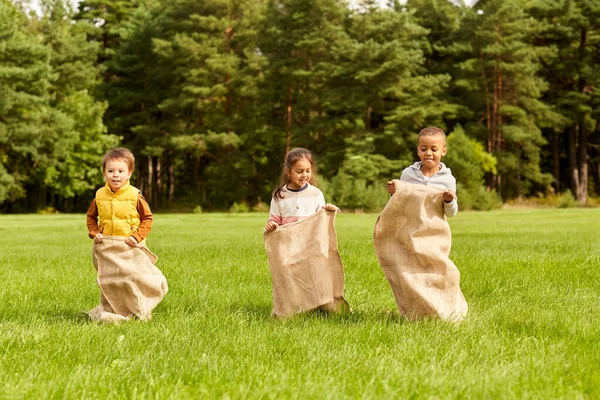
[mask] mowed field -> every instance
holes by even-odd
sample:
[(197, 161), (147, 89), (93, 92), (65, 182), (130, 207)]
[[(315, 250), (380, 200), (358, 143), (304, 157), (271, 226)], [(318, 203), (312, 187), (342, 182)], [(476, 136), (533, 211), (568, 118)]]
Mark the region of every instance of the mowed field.
[(154, 228), (147, 241), (149, 248), (159, 256), (158, 266), (168, 278), (170, 292), (149, 322), (134, 321), (115, 326), (96, 325), (82, 312), (97, 306), (99, 298), (84, 215), (0, 215), (0, 398), (131, 399), (227, 398), (236, 399), (323, 399), (368, 398), (573, 399), (600, 398), (600, 209), (563, 209), (559, 210), (506, 210), (482, 213), (461, 212), (449, 222), (453, 233), (452, 259), (461, 272), (461, 288), (470, 306), (468, 318), (458, 326), (431, 319), (412, 324), (399, 317), (389, 284), (377, 262), (372, 245), (372, 232), (377, 214), (339, 214), (336, 222), (340, 253), (345, 266), (346, 297), (355, 312), (350, 315), (309, 314), (282, 321), (271, 318), (271, 279), (261, 236), (267, 214), (156, 214)]

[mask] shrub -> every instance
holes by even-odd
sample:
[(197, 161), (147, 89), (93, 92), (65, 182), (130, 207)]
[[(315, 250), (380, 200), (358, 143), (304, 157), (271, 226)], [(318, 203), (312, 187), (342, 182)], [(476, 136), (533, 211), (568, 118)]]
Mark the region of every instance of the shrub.
[(468, 189), (459, 183), (458, 186), (457, 192), (459, 207), (464, 210), (468, 210), (489, 211), (489, 210), (501, 208), (503, 204), (502, 200), (498, 194), (494, 191), (489, 191), (482, 186), (476, 188)]
[(489, 211), (489, 210), (501, 208), (503, 204), (502, 200), (498, 194), (494, 191), (489, 191), (481, 186), (476, 189), (476, 193), (473, 197), (473, 209), (481, 211)]
[(579, 204), (575, 198), (570, 190), (566, 190), (564, 193), (558, 196), (558, 207), (561, 208), (568, 208), (577, 207)]
[(46, 206), (45, 208), (41, 209), (38, 210), (38, 214), (58, 214), (59, 212), (55, 207), (51, 206)]
[(326, 193), (326, 201), (334, 203), (339, 207), (345, 209), (369, 211), (378, 211), (382, 209), (390, 198), (385, 188), (385, 181), (376, 181), (370, 184), (363, 179), (353, 179), (351, 176), (341, 172), (329, 182), (323, 182), (322, 189), (325, 188), (324, 193)]
[(229, 211), (232, 213), (245, 213), (250, 211), (250, 210), (247, 204), (242, 202), (243, 203), (240, 203), (234, 202), (230, 208)]

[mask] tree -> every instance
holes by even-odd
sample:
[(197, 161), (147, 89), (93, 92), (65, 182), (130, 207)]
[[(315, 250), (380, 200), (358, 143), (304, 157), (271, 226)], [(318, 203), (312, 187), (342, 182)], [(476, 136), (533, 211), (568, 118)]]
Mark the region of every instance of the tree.
[[(264, 126), (261, 117), (258, 83), (261, 79), (262, 57), (257, 51), (254, 25), (260, 14), (261, 1), (226, 0), (206, 2), (183, 0), (168, 4), (147, 2), (135, 12), (130, 20), (123, 24), (122, 41), (115, 54), (114, 68), (120, 79), (111, 83), (108, 91), (112, 106), (108, 113), (115, 128), (138, 153), (144, 156), (139, 167), (141, 186), (154, 204), (168, 204), (177, 196), (183, 202), (198, 204), (209, 207), (224, 207), (242, 199), (255, 203), (262, 192), (260, 164), (267, 161), (262, 153), (268, 149), (256, 135)], [(233, 175), (240, 179), (239, 184), (233, 185), (229, 182)]]
[[(551, 84), (545, 96), (546, 101), (554, 104), (565, 121), (548, 130), (552, 143), (553, 172), (556, 180), (560, 183), (560, 161), (565, 156), (567, 160), (568, 185), (580, 203), (585, 203), (587, 199), (589, 175), (588, 164), (596, 165), (589, 155), (592, 150), (590, 140), (599, 133), (600, 97), (598, 90), (600, 83), (600, 78), (597, 73), (600, 56), (600, 4), (596, 1), (571, 1), (564, 0), (552, 2), (533, 2), (530, 13), (543, 24), (544, 30), (536, 34), (536, 42), (541, 49), (552, 48), (554, 51), (540, 58), (543, 66), (542, 72), (545, 79)], [(596, 167), (594, 174), (599, 173)], [(565, 155), (562, 148), (566, 148)]]
[(43, 147), (43, 139), (37, 129), (43, 125), (44, 118), (47, 113), (48, 89), (51, 73), (49, 62), (50, 51), (38, 40), (35, 34), (25, 31), (25, 16), (9, 0), (0, 0), (0, 203), (10, 209), (10, 202), (26, 197), (26, 185), (42, 157)]
[(479, 140), (485, 140), (487, 150), (498, 159), (498, 175), (491, 177), (488, 183), (500, 192), (505, 199), (529, 194), (536, 185), (544, 190), (549, 186), (552, 177), (540, 170), (540, 148), (545, 143), (540, 128), (560, 123), (560, 118), (541, 98), (549, 85), (537, 75), (541, 67), (540, 59), (548, 53), (547, 49), (534, 46), (530, 41), (541, 28), (537, 21), (526, 14), (522, 2), (513, 0), (507, 1), (488, 0), (477, 3), (478, 10), (466, 9), (461, 31), (462, 37), (452, 49), (464, 59), (460, 64), (460, 73), (454, 83), (457, 90), (462, 93), (463, 102), (471, 111), (474, 118), (464, 129)]
[(374, 186), (383, 188), (386, 181), (400, 174), (401, 170), (414, 160), (417, 132), (429, 125), (444, 125), (444, 118), (450, 118), (458, 108), (444, 100), (443, 93), (450, 80), (449, 75), (429, 73), (425, 65), (429, 44), (426, 39), (427, 30), (415, 22), (413, 14), (402, 8), (392, 10), (376, 8), (373, 1), (365, 1), (347, 23), (348, 39), (339, 42), (334, 51), (336, 67), (331, 75), (329, 102), (333, 110), (332, 114), (340, 119), (336, 131), (347, 132), (342, 164), (335, 180), (346, 180), (345, 174), (354, 179), (365, 180), (366, 187)]
[(73, 12), (63, 0), (49, 0), (42, 3), (44, 14), (40, 20), (32, 18), (29, 22), (34, 30), (43, 34), (44, 43), (50, 51), (50, 65), (52, 73), (48, 88), (48, 107), (42, 125), (38, 128), (42, 139), (43, 157), (39, 160), (35, 175), (29, 184), (37, 195), (40, 203), (44, 205), (49, 201), (53, 206), (65, 209), (64, 202), (75, 197), (89, 193), (103, 181), (99, 165), (103, 153), (109, 148), (117, 145), (118, 137), (105, 134), (106, 130), (102, 118), (107, 105), (94, 99), (90, 93), (99, 81), (99, 70), (95, 65), (98, 49), (97, 43), (87, 41), (86, 35), (90, 27), (83, 22), (73, 23), (72, 17)]

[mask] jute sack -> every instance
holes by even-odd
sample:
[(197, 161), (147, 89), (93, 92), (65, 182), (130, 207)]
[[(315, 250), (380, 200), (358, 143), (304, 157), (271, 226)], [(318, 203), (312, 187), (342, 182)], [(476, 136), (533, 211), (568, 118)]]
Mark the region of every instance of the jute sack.
[(413, 184), (394, 180), (396, 190), (379, 216), (374, 229), (374, 247), (379, 262), (391, 286), (400, 312), (411, 320), (423, 317), (436, 316), (444, 320), (459, 322), (467, 315), (468, 306), (459, 285), (460, 273), (449, 257), (451, 246), (451, 232), (443, 211), (443, 191), (429, 186)]
[(134, 316), (142, 320), (151, 319), (153, 309), (161, 302), (168, 290), (166, 279), (159, 269), (155, 265), (158, 257), (147, 248), (144, 241), (135, 247), (131, 247), (125, 243), (125, 237), (105, 236), (102, 242), (94, 244), (92, 253), (94, 265), (97, 271), (97, 282), (101, 292), (100, 305), (88, 313), (92, 320), (110, 323), (122, 321)]
[(334, 225), (336, 212), (322, 210), (311, 216), (298, 222), (279, 226), (273, 231), (264, 233), (264, 241), (272, 277), (273, 295), (273, 315), (277, 317), (287, 317), (295, 314), (320, 308), (330, 312), (349, 310), (349, 306), (344, 298), (344, 282), (343, 267), (339, 253), (336, 232)]

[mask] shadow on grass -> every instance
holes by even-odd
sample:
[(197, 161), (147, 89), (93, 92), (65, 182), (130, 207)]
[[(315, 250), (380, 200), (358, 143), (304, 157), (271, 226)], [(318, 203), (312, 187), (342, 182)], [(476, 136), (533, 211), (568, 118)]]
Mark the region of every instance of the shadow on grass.
[(329, 323), (344, 325), (358, 325), (368, 323), (399, 324), (410, 324), (407, 318), (401, 315), (397, 309), (389, 310), (382, 310), (378, 312), (365, 311), (339, 312), (332, 312), (319, 309), (305, 312), (291, 316), (282, 318), (277, 318), (272, 315), (272, 304), (268, 303), (233, 303), (228, 308), (231, 316), (242, 317), (259, 321), (280, 323), (295, 322), (327, 321)]
[(252, 319), (264, 321), (272, 320), (273, 318), (271, 314), (272, 310), (272, 305), (264, 303), (260, 304), (244, 303), (246, 304), (234, 303), (229, 306), (229, 310), (231, 314), (236, 315), (243, 316)]
[(73, 323), (77, 325), (81, 325), (89, 323), (91, 321), (86, 311), (74, 309), (49, 309), (45, 310), (41, 309), (30, 313), (21, 312), (9, 313), (4, 313), (0, 314), (0, 320), (24, 323), (36, 322), (36, 324), (42, 321), (48, 324), (57, 323)]

